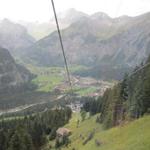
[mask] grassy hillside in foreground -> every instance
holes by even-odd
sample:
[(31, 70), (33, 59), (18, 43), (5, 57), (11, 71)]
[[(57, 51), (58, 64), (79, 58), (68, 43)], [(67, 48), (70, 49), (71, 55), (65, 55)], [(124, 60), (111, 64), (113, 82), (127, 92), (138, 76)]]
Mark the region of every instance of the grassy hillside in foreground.
[[(66, 127), (72, 130), (72, 134), (70, 137), (71, 141), (71, 145), (67, 146), (69, 147), (64, 147), (61, 149), (66, 150), (93, 150), (149, 150), (150, 148), (150, 116), (146, 116), (142, 118), (129, 123), (123, 126), (116, 127), (108, 130), (103, 130), (102, 126), (99, 124), (95, 122), (96, 116), (90, 118), (80, 123), (79, 127), (78, 128), (76, 127), (78, 118), (79, 117), (76, 113), (76, 115), (73, 115), (73, 117), (70, 122)], [(94, 137), (85, 145), (82, 144), (83, 142), (87, 137), (93, 130), (94, 128), (96, 131)], [(102, 144), (98, 147), (95, 143), (95, 140), (100, 141)]]

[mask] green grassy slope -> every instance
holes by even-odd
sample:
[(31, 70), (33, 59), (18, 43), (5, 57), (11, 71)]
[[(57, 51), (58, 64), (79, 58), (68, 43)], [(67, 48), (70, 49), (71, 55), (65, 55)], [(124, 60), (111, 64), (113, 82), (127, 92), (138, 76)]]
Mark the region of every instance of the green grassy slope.
[[(78, 116), (74, 115), (72, 119), (68, 125), (65, 126), (73, 131), (71, 137), (70, 135), (71, 143), (68, 147), (64, 147), (61, 149), (66, 150), (115, 150), (150, 150), (150, 116), (146, 116), (142, 118), (132, 122), (128, 123), (125, 125), (114, 128), (107, 130), (103, 130), (103, 129), (101, 125), (95, 122), (96, 116), (90, 118), (80, 123), (79, 127), (77, 129), (77, 124)], [(85, 145), (82, 144), (93, 129), (96, 131), (94, 137)], [(101, 142), (101, 145), (99, 146), (96, 145), (95, 140)]]
[(64, 76), (62, 75), (61, 74), (63, 70), (63, 68), (59, 67), (38, 67), (30, 65), (27, 65), (27, 68), (34, 74), (38, 76), (32, 81), (35, 85), (39, 86), (38, 87), (37, 91), (49, 92), (49, 91), (53, 90), (53, 88), (64, 81)]

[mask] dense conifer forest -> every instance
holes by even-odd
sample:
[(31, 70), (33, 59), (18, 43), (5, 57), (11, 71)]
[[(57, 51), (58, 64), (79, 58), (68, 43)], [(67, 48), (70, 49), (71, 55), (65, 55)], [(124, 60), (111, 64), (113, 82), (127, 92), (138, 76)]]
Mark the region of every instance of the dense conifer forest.
[(56, 135), (56, 130), (60, 127), (68, 123), (72, 113), (70, 108), (63, 108), (59, 109), (53, 110), (48, 110), (42, 113), (37, 114), (23, 117), (21, 118), (11, 118), (6, 120), (4, 119), (0, 121), (0, 150), (40, 150), (43, 145), (46, 144), (47, 140), (52, 139), (50, 140), (55, 139)]

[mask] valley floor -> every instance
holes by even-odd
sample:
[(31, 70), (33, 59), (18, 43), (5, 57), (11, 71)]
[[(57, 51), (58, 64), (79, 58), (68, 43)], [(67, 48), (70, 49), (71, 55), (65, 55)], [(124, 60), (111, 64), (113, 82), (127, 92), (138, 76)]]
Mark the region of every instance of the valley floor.
[[(71, 89), (68, 86), (67, 80), (66, 79), (66, 75), (65, 71), (63, 67), (39, 67), (30, 65), (26, 65), (26, 67), (34, 74), (38, 76), (32, 80), (34, 81), (31, 81), (36, 85), (38, 86), (37, 91), (47, 92), (58, 91), (62, 93), (69, 92), (67, 91)], [(98, 79), (100, 80), (90, 77), (83, 77), (75, 75), (73, 74), (77, 71), (80, 72), (81, 70), (88, 69), (84, 66), (70, 66), (69, 69), (71, 73), (71, 81), (73, 86), (73, 90), (77, 95), (84, 96), (99, 96), (103, 95), (104, 91), (108, 88), (112, 87), (116, 82), (114, 81), (105, 81)]]
[[(79, 127), (77, 129), (77, 120), (81, 118), (80, 117), (79, 114), (74, 114), (70, 122), (70, 123), (65, 126), (66, 127), (72, 131), (72, 135), (69, 137), (71, 141), (71, 145), (70, 143), (67, 148), (65, 146), (60, 149), (65, 150), (150, 150), (150, 116), (146, 116), (142, 118), (126, 124), (118, 127), (113, 128), (108, 130), (104, 130), (102, 126), (95, 121), (97, 116), (92, 117), (88, 118), (84, 121), (79, 123)], [(94, 130), (94, 134), (91, 140), (89, 140), (84, 146), (83, 143), (89, 136)]]

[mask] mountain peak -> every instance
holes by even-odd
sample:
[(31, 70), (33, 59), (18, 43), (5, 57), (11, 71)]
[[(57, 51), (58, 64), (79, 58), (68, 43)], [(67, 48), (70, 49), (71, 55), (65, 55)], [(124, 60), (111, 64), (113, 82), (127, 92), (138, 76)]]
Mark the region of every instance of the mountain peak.
[(82, 12), (75, 9), (75, 8), (71, 8), (63, 12), (61, 12), (58, 14), (59, 18), (63, 18), (61, 19), (68, 18), (69, 20), (69, 17), (75, 17), (73, 18), (78, 17), (88, 16), (88, 15)]
[(65, 11), (68, 13), (78, 13), (79, 11), (74, 8), (71, 8)]
[(22, 25), (15, 23), (10, 20), (6, 18), (2, 20), (0, 24), (0, 26), (6, 28), (6, 27), (10, 29), (11, 27), (11, 29), (16, 28), (14, 29), (18, 28), (21, 28), (25, 30), (26, 30)]
[(9, 19), (5, 18), (2, 20), (2, 23), (11, 23), (11, 21)]
[[(87, 14), (77, 10), (73, 8), (71, 8), (63, 12), (58, 13), (58, 17), (59, 21), (67, 24), (71, 24), (77, 21), (83, 17), (88, 17), (88, 15)], [(54, 19), (55, 18), (51, 19), (54, 20)]]
[(90, 16), (94, 19), (110, 19), (110, 18), (106, 13), (102, 12), (98, 12), (96, 13), (95, 13), (92, 15)]
[(14, 25), (14, 23), (8, 19), (6, 18), (5, 17), (2, 21), (1, 19), (0, 26), (10, 26)]
[(119, 21), (122, 21), (125, 20), (123, 21), (128, 20), (132, 19), (132, 17), (125, 15), (121, 16), (116, 18), (113, 18)]

